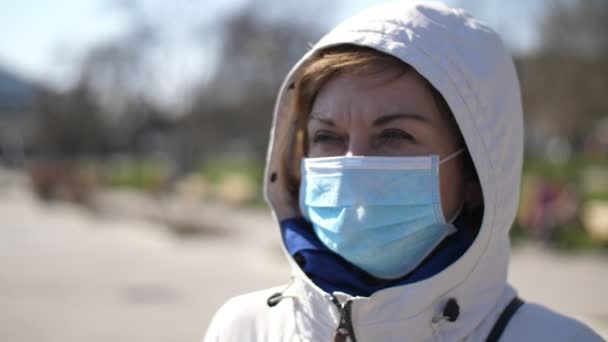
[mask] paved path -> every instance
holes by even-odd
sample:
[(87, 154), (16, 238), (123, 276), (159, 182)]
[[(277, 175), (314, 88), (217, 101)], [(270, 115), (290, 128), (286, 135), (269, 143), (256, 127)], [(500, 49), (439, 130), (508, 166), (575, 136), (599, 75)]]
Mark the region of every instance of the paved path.
[[(211, 315), (223, 301), (236, 294), (282, 283), (287, 279), (286, 263), (277, 244), (278, 236), (268, 215), (236, 212), (229, 213), (232, 230), (186, 239), (170, 232), (163, 226), (128, 218), (106, 218), (67, 204), (45, 204), (38, 201), (20, 187), (0, 185), (0, 341), (23, 342), (130, 341), (197, 341), (202, 338)], [(527, 247), (514, 252), (510, 278), (525, 299), (534, 299), (581, 318), (608, 337), (608, 296), (604, 293), (608, 286), (608, 259), (590, 255), (562, 256), (537, 248)]]

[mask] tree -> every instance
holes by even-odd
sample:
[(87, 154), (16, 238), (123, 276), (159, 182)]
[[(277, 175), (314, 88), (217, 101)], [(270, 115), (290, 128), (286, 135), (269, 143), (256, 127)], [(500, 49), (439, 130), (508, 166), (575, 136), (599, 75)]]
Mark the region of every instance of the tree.
[(541, 35), (540, 49), (533, 55), (520, 57), (517, 63), (521, 81), (527, 123), (532, 126), (539, 125), (548, 128), (552, 133), (561, 135), (576, 143), (584, 140), (591, 127), (600, 119), (608, 114), (608, 102), (605, 95), (608, 91), (608, 25), (608, 3), (604, 0), (579, 0), (567, 3), (554, 1), (538, 24)]
[[(281, 83), (289, 70), (319, 36), (323, 27), (321, 17), (312, 15), (317, 9), (318, 2), (309, 2), (306, 7), (300, 6), (295, 10), (287, 4), (277, 1), (267, 1), (263, 4), (250, 2), (223, 21), (220, 31), (222, 45), (219, 51), (219, 63), (211, 80), (199, 86), (196, 100), (189, 115), (185, 118), (182, 126), (189, 141), (188, 146), (196, 146), (201, 156), (217, 156), (231, 151), (231, 147), (239, 149), (246, 149), (245, 153), (262, 162), (265, 156), (274, 103)], [(313, 23), (296, 18), (314, 17), (318, 20)], [(274, 8), (274, 14), (268, 15), (264, 10)]]
[(111, 138), (105, 122), (92, 95), (87, 87), (80, 85), (65, 94), (58, 94), (49, 90), (41, 90), (35, 99), (36, 127), (35, 137), (40, 152), (47, 157), (63, 159), (80, 157), (93, 154), (97, 155), (108, 153), (111, 149)]
[(547, 14), (540, 22), (541, 42), (541, 47), (543, 54), (574, 56), (591, 60), (605, 59), (608, 55), (608, 2), (604, 0), (587, 0), (561, 1), (555, 0), (549, 3)]

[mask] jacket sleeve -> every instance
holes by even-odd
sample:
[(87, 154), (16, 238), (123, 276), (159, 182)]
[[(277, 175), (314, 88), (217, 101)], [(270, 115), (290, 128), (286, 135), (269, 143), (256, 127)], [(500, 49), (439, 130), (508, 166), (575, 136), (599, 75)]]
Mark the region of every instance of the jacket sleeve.
[(584, 325), (578, 330), (578, 332), (569, 340), (574, 341), (595, 342), (605, 342), (605, 340), (588, 327)]
[(252, 325), (256, 318), (251, 316), (250, 307), (241, 303), (242, 301), (238, 296), (229, 300), (224, 304), (220, 308), (213, 317), (208, 328), (203, 342), (219, 342), (254, 341), (252, 334), (255, 334), (255, 329)]
[[(278, 291), (279, 288), (273, 288), (234, 297), (223, 304), (215, 314), (210, 323), (203, 342), (232, 342), (255, 341), (269, 341), (267, 329), (270, 325), (269, 316), (269, 309), (266, 303), (267, 298), (273, 293)], [(281, 314), (277, 309), (271, 311), (279, 315)], [(278, 321), (275, 316), (274, 322)]]
[(216, 314), (211, 321), (207, 329), (203, 342), (218, 342), (220, 341), (218, 328), (219, 324), (218, 319)]
[(504, 342), (514, 341), (521, 342), (533, 341), (592, 342), (601, 342), (605, 340), (596, 333), (588, 326), (576, 320), (557, 313), (540, 305), (525, 303), (512, 318), (499, 341)]
[(297, 334), (293, 312), (294, 308), (292, 300), (286, 300), (273, 307), (268, 307), (267, 300), (272, 294), (285, 290), (285, 285), (271, 288), (234, 297), (221, 306), (212, 319), (205, 336), (203, 342), (246, 342), (291, 341), (299, 341)]
[(224, 316), (227, 315), (223, 312), (227, 310), (223, 309), (226, 305), (225, 303), (214, 315), (207, 329), (203, 342), (217, 342), (221, 341), (221, 336), (220, 338), (222, 327), (226, 324), (224, 323), (225, 319)]

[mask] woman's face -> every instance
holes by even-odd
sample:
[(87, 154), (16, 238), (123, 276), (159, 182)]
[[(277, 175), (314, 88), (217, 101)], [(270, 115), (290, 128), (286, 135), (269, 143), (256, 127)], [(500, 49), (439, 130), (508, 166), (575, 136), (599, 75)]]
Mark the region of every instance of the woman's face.
[[(388, 70), (372, 75), (358, 75), (342, 73), (335, 76), (321, 88), (313, 104), (308, 123), (308, 157), (347, 156), (413, 156), (435, 154), (443, 158), (463, 147), (459, 145), (459, 134), (439, 107), (426, 83), (420, 75), (414, 71), (409, 71), (400, 76), (396, 70)], [(456, 157), (440, 165), (440, 183), (442, 207), (446, 220), (452, 218), (463, 203), (464, 195), (464, 177), (462, 157)]]

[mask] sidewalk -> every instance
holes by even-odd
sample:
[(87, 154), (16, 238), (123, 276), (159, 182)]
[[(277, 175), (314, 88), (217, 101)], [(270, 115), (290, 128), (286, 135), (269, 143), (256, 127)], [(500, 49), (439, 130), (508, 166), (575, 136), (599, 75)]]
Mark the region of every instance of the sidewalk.
[[(96, 214), (66, 203), (47, 205), (39, 202), (20, 186), (0, 188), (0, 304), (0, 340), (16, 342), (37, 341), (61, 342), (84, 341), (197, 341), (202, 338), (212, 314), (229, 297), (249, 291), (283, 283), (288, 280), (287, 265), (280, 249), (278, 231), (269, 215), (259, 211), (236, 210), (219, 206), (179, 205), (164, 203), (161, 210), (155, 204), (126, 193), (105, 194), (96, 204), (107, 210), (106, 214)], [(530, 245), (514, 250), (509, 278), (525, 300), (540, 302), (557, 310), (578, 317), (608, 338), (608, 297), (604, 294), (608, 285), (607, 258), (590, 255), (564, 256)], [(199, 228), (208, 225), (203, 234), (191, 234), (187, 239), (159, 223), (163, 218), (175, 221), (177, 217), (198, 222)], [(136, 218), (146, 213), (154, 223)]]
[(286, 282), (289, 278), (285, 262), (278, 249), (269, 248), (263, 244), (249, 244), (232, 234), (214, 234), (186, 239), (172, 233), (163, 226), (129, 218), (108, 219), (67, 204), (45, 205), (19, 189), (0, 192), (0, 304), (0, 340), (15, 342), (43, 341), (48, 342), (105, 341), (122, 342), (147, 341), (201, 341), (212, 314), (229, 297), (245, 292)]

